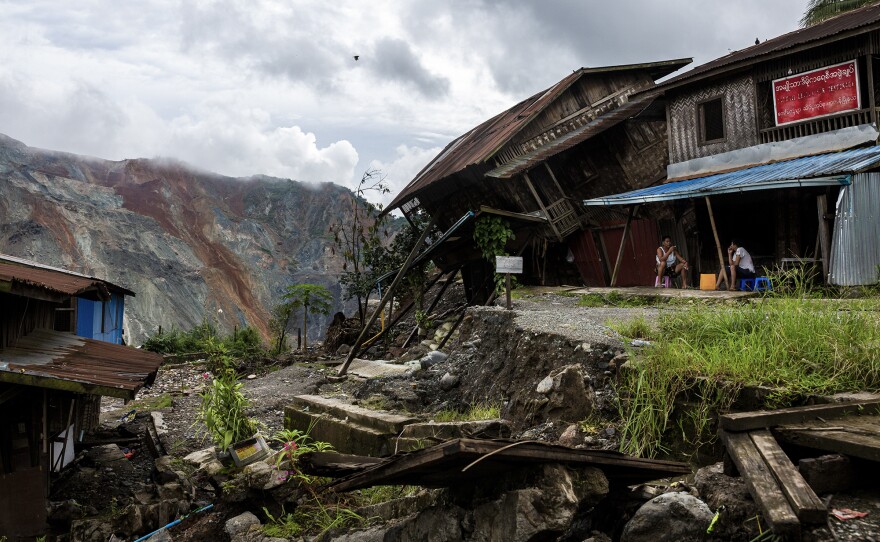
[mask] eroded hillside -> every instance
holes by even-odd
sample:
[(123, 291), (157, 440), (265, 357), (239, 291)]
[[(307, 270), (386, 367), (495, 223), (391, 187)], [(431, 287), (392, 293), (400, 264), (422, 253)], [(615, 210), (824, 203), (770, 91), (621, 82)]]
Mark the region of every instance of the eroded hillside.
[(227, 329), (248, 324), (267, 334), (270, 307), (277, 301), (284, 286), (297, 282), (323, 283), (340, 298), (336, 276), (342, 264), (328, 243), (327, 229), (350, 209), (350, 191), (329, 183), (317, 185), (267, 177), (231, 178), (195, 170), (179, 163), (156, 160), (110, 161), (36, 149), (0, 134), (0, 252), (104, 278), (134, 290), (138, 296), (127, 303), (126, 337), (135, 345), (162, 326), (188, 329), (206, 318)]

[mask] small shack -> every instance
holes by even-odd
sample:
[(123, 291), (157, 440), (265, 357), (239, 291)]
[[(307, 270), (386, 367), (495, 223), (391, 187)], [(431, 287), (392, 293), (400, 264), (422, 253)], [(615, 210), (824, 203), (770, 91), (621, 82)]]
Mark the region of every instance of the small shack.
[(52, 472), (58, 472), (71, 461), (82, 432), (97, 426), (101, 395), (131, 400), (141, 387), (152, 382), (162, 360), (159, 355), (114, 343), (121, 341), (124, 297), (135, 293), (107, 281), (9, 256), (0, 256), (0, 421), (0, 533), (13, 539), (41, 535), (45, 530), (47, 497), (49, 493)]

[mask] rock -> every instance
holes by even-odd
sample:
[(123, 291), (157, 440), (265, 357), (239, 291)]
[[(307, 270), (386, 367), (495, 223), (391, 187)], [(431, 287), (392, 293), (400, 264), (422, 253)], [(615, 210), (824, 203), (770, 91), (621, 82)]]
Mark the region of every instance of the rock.
[(346, 355), (350, 352), (351, 348), (351, 346), (347, 344), (342, 344), (336, 349), (335, 354), (338, 356), (342, 356)]
[(257, 378), (257, 375), (255, 374), (249, 374), (247, 377), (248, 380), (252, 380)]
[(412, 374), (416, 373), (423, 370), (422, 362), (419, 360), (413, 360), (404, 363), (403, 365), (407, 368), (407, 373)]
[(198, 469), (203, 471), (212, 476), (218, 473), (224, 468), (217, 456), (215, 449), (213, 447), (190, 453), (182, 459), (198, 467)]
[(563, 432), (558, 439), (558, 443), (563, 446), (574, 447), (583, 442), (582, 436), (578, 424), (570, 424)]
[(444, 391), (448, 391), (456, 387), (459, 383), (459, 377), (451, 374), (447, 372), (443, 376), (440, 381), (440, 386)]
[(536, 390), (537, 393), (544, 394), (548, 394), (553, 388), (554, 381), (551, 376), (547, 376), (538, 383)]
[(743, 478), (728, 476), (723, 473), (723, 462), (699, 469), (694, 475), (694, 485), (702, 498), (711, 510), (718, 510), (723, 504), (725, 508), (716, 525), (714, 532), (718, 538), (727, 540), (734, 539), (750, 540), (758, 536), (759, 532), (755, 521), (748, 521), (760, 513), (748, 490)]
[(548, 402), (542, 407), (544, 415), (549, 419), (560, 420), (572, 422), (583, 420), (594, 410), (596, 402), (595, 392), (588, 384), (583, 367), (577, 364), (573, 364), (556, 369), (547, 376), (552, 379), (552, 390), (547, 394)]
[(106, 542), (113, 533), (112, 525), (103, 519), (87, 519), (85, 520), (76, 520), (71, 523), (70, 540), (73, 542)]
[(431, 359), (432, 364), (436, 363), (440, 363), (445, 361), (448, 359), (448, 355), (440, 351), (433, 351), (429, 353), (425, 356)]
[(260, 525), (260, 520), (252, 512), (245, 512), (226, 521), (224, 528), (225, 531), (233, 542), (244, 541), (243, 537), (253, 525)]
[(708, 540), (706, 530), (714, 515), (706, 503), (687, 493), (674, 492), (661, 495), (644, 504), (626, 525), (620, 538), (621, 542), (684, 542)]
[(156, 431), (157, 435), (160, 439), (165, 437), (168, 433), (168, 429), (166, 424), (162, 413), (157, 411), (151, 411), (150, 414), (153, 425)]

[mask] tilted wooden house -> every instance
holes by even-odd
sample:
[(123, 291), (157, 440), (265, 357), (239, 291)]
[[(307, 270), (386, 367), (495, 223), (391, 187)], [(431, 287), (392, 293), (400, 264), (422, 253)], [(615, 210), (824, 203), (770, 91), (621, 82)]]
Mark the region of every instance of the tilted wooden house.
[[(715, 273), (730, 237), (740, 238), (760, 266), (768, 267), (816, 262), (829, 282), (844, 285), (876, 283), (880, 261), (880, 153), (877, 118), (880, 41), (880, 4), (845, 13), (815, 26), (800, 29), (729, 54), (667, 80), (656, 88), (667, 105), (669, 162), (667, 181), (647, 188), (586, 201), (586, 206), (607, 209), (640, 207), (636, 214), (651, 215), (674, 204), (675, 221), (693, 235), (677, 239), (679, 246), (686, 243), (703, 273)], [(714, 219), (720, 246), (716, 246), (710, 210)]]
[[(667, 160), (665, 107), (656, 101), (655, 81), (685, 66), (691, 59), (576, 70), (549, 88), (496, 115), (453, 141), (416, 176), (395, 198), (385, 211), (399, 208), (407, 217), (419, 211), (437, 219), (440, 230), (447, 231), (468, 212), (502, 215), (517, 232), (516, 241), (510, 245), (513, 252), (523, 254), (525, 261), (525, 280), (549, 284), (581, 282), (604, 284), (610, 279), (609, 253), (617, 253), (625, 213), (584, 208), (580, 203), (585, 199), (651, 185), (665, 179)], [(445, 271), (464, 265), (464, 279), (469, 291), (476, 294), (492, 271), (481, 258), (466, 227), (448, 238), (432, 255), (433, 261)], [(648, 254), (652, 254), (657, 245), (656, 220), (646, 230)], [(627, 274), (623, 281), (648, 280)]]
[(140, 388), (154, 379), (161, 361), (157, 354), (117, 344), (121, 335), (123, 297), (134, 293), (107, 281), (0, 254), (0, 533), (13, 539), (44, 534), (50, 473), (59, 470), (72, 459), (81, 432), (97, 425), (101, 395), (131, 400)]

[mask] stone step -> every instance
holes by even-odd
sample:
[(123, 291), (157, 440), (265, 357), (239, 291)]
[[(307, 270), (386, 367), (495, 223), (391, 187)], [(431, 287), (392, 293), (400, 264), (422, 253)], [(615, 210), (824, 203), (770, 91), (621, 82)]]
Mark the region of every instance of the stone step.
[(356, 405), (352, 405), (341, 400), (313, 395), (294, 396), (292, 406), (313, 414), (325, 413), (340, 420), (347, 420), (354, 424), (380, 432), (385, 433), (399, 434), (405, 426), (420, 421), (416, 418), (367, 409)]

